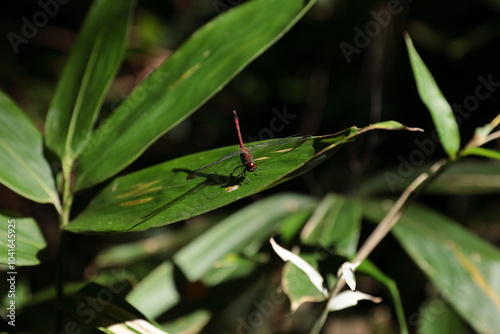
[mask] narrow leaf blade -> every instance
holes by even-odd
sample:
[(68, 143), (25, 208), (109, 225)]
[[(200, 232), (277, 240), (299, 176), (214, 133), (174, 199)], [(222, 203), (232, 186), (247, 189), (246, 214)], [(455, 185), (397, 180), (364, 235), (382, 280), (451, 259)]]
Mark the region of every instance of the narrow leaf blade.
[[(426, 190), (426, 193), (443, 194), (449, 194), (476, 195), (500, 193), (500, 170), (497, 162), (485, 160), (479, 161), (464, 160), (457, 161), (453, 164), (439, 176), (434, 181)], [(368, 194), (396, 192), (402, 191), (407, 188), (416, 176), (428, 171), (432, 164), (427, 164), (417, 167), (412, 167), (406, 163), (400, 165), (398, 168), (390, 169), (366, 179), (361, 186), (361, 192), (363, 195)]]
[(32, 122), (8, 96), (4, 92), (0, 91), (0, 155), (2, 160), (0, 170), (0, 182), (4, 184), (12, 190), (21, 195), (34, 201), (41, 203), (53, 203), (57, 208), (60, 206), (55, 184), (50, 167), (43, 155), (42, 150), (43, 145), (42, 140), (42, 135)]
[(273, 233), (284, 218), (292, 212), (309, 209), (314, 205), (314, 201), (308, 197), (292, 194), (284, 194), (273, 196), (249, 206), (228, 217), (199, 237), (175, 254), (174, 261), (183, 271), (187, 278), (193, 281), (198, 280), (211, 268), (215, 262), (230, 252), (240, 252), (251, 243), (262, 241), (266, 239)]
[[(483, 333), (494, 333), (500, 326), (500, 286), (498, 282), (498, 273), (500, 273), (500, 251), (463, 228), (456, 223), (434, 211), (419, 205), (411, 205), (393, 230), (395, 236), (408, 253), (433, 283), (441, 294), (468, 323), (477, 331)], [(364, 212), (370, 220), (379, 221), (386, 213), (379, 202), (367, 201), (364, 204)]]
[[(65, 228), (70, 231), (83, 233), (126, 232), (143, 230), (172, 223), (198, 215), (272, 187), (298, 176), (325, 161), (336, 153), (338, 148), (361, 134), (379, 128), (375, 124), (361, 129), (353, 127), (333, 135), (310, 137), (296, 137), (266, 141), (265, 143), (279, 142), (279, 144), (263, 148), (254, 157), (257, 161), (260, 169), (243, 177), (234, 176), (236, 168), (241, 167), (240, 157), (236, 155), (217, 164), (203, 176), (186, 180), (193, 170), (217, 160), (238, 149), (237, 146), (226, 147), (179, 158), (114, 180), (92, 201), (86, 210)], [(264, 145), (261, 141), (255, 145)]]
[[(172, 262), (164, 262), (153, 270), (138, 284), (134, 288), (127, 296), (126, 298), (129, 303), (138, 309), (144, 314), (149, 317), (154, 318), (160, 315), (174, 305), (180, 300), (180, 296), (175, 285), (174, 276), (174, 268)], [(159, 295), (163, 296), (162, 298), (158, 298)]]
[(105, 95), (121, 63), (125, 53), (125, 49), (134, 1), (127, 1), (97, 0), (91, 9), (80, 32), (66, 64), (47, 115), (46, 126), (47, 146), (59, 156), (72, 161), (77, 158), (91, 133)]
[(439, 334), (443, 333), (466, 334), (470, 332), (464, 322), (450, 305), (440, 298), (433, 298), (425, 303), (418, 312), (418, 334)]
[(353, 257), (357, 248), (360, 231), (362, 212), (360, 204), (352, 200), (336, 194), (328, 194), (317, 207), (316, 210), (307, 223), (301, 233), (301, 240), (308, 245), (319, 245), (335, 253), (349, 258)]
[(430, 72), (414, 47), (411, 39), (408, 34), (405, 34), (405, 39), (411, 64), (413, 71), (419, 95), (421, 99), (428, 109), (431, 115), (443, 147), (446, 153), (453, 158), (459, 150), (460, 144), (460, 136), (457, 123), (454, 116), (453, 111), (450, 105), (446, 100), (443, 95)]

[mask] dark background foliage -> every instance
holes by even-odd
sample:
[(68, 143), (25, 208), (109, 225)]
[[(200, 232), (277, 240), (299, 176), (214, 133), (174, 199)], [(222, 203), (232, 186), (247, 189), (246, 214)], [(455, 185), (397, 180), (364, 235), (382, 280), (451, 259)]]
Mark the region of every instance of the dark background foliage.
[[(354, 194), (363, 179), (371, 174), (400, 164), (415, 147), (415, 140), (430, 138), (433, 129), (432, 120), (418, 96), (402, 36), (404, 30), (409, 31), (419, 52), (450, 104), (462, 104), (467, 97), (474, 94), (479, 83), (478, 78), (492, 76), (494, 81), (500, 81), (500, 57), (498, 4), (492, 1), (401, 1), (402, 13), (392, 16), (392, 23), (348, 61), (340, 48), (342, 42), (354, 45), (355, 27), (363, 29), (373, 18), (370, 12), (387, 9), (386, 1), (321, 1), (287, 34), (247, 68), (189, 119), (161, 138), (123, 174), (182, 155), (236, 143), (231, 113), (232, 108), (238, 110), (244, 138), (259, 137), (259, 130), (268, 127), (277, 110), (294, 116), (275, 137), (284, 137), (296, 134), (330, 134), (353, 125), (362, 126), (378, 121), (393, 119), (408, 125), (424, 128), (426, 133), (380, 132), (372, 133), (347, 146), (335, 157), (308, 174), (271, 190), (261, 195), (288, 190), (321, 195), (329, 191)], [(7, 37), (9, 32), (20, 33), (23, 24), (22, 17), (32, 18), (41, 8), (37, 1), (19, 1), (6, 3), (0, 14), (0, 87), (20, 105), (42, 130), (47, 109), (64, 62), (91, 2), (86, 0), (59, 5), (59, 9), (28, 43), (19, 45), (19, 52), (15, 53)], [(126, 60), (108, 95), (101, 121), (153, 67), (167, 57), (194, 31), (229, 6), (225, 1), (182, 1), (144, 0), (139, 2), (136, 19)], [(438, 196), (423, 196), (423, 201), (468, 227), (494, 244), (500, 245), (500, 232), (498, 218), (486, 217), (498, 203), (498, 197)], [(420, 300), (424, 282), (423, 276), (406, 274), (418, 272), (415, 268), (403, 270), (412, 265), (391, 238), (372, 255), (375, 262), (397, 281), (408, 282), (401, 294), (409, 312), (414, 311)], [(33, 204), (0, 185), (1, 208), (37, 218), (49, 243), (48, 260), (56, 247), (57, 216), (49, 205)], [(72, 235), (70, 279), (77, 279), (89, 274), (83, 270), (96, 253), (110, 244), (132, 238), (128, 236), (113, 239)], [(495, 92), (465, 118), (461, 117), (460, 131), (463, 138), (469, 138), (475, 128), (491, 120), (498, 111), (499, 92)], [(24, 268), (34, 288), (41, 288), (53, 283), (53, 277), (36, 275), (34, 268)], [(95, 193), (94, 189), (80, 193), (76, 200), (76, 211), (81, 210)], [(216, 211), (211, 215), (224, 214), (253, 200), (247, 199)], [(428, 160), (444, 156), (443, 150), (437, 149)], [(50, 271), (52, 265), (50, 261), (43, 265)], [(245, 29), (244, 25), (233, 29)]]

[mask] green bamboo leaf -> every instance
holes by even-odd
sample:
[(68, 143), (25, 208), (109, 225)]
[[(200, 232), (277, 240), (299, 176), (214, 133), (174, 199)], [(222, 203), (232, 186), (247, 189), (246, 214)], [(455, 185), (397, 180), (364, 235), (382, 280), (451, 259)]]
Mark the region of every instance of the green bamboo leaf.
[[(411, 205), (392, 231), (407, 252), (437, 288), (440, 293), (467, 322), (477, 331), (481, 333), (495, 333), (500, 326), (500, 286), (498, 282), (498, 274), (500, 270), (500, 254), (499, 250), (441, 214), (419, 205)], [(380, 202), (372, 201), (364, 201), (364, 214), (371, 220), (380, 221), (386, 213)]]
[[(126, 299), (129, 303), (141, 311), (142, 313), (151, 318), (155, 318), (167, 310), (178, 302), (180, 298), (180, 296), (177, 290), (174, 279), (174, 265), (170, 262), (164, 262), (152, 271), (138, 284), (134, 288), (127, 296)], [(162, 296), (162, 298), (158, 298), (158, 296)]]
[(0, 264), (13, 264), (13, 267), (7, 267), (9, 271), (16, 271), (16, 266), (30, 266), (40, 264), (37, 254), (46, 247), (46, 242), (37, 223), (31, 218), (20, 218), (5, 216), (0, 213), (0, 220), (2, 223), (0, 230)]
[(168, 255), (173, 253), (190, 240), (201, 233), (205, 232), (207, 227), (204, 223), (197, 225), (191, 225), (187, 228), (176, 230), (175, 233), (163, 233), (142, 239), (116, 245), (108, 248), (103, 251), (94, 259), (95, 267), (99, 270), (110, 267), (128, 267), (134, 264), (144, 261), (160, 254), (163, 256)]
[(457, 123), (454, 116), (453, 111), (450, 105), (446, 100), (443, 95), (430, 72), (422, 60), (414, 47), (411, 39), (408, 34), (405, 34), (405, 39), (411, 64), (413, 71), (419, 95), (421, 99), (428, 109), (435, 125), (442, 145), (445, 151), (450, 157), (454, 158), (459, 150), (460, 144), (460, 136)]
[[(285, 293), (288, 297), (290, 301), (290, 306), (291, 312), (295, 312), (303, 303), (310, 302), (320, 302), (326, 300), (326, 298), (311, 281), (307, 274), (295, 265), (289, 261), (285, 263), (282, 274), (282, 286)], [(317, 269), (317, 254), (300, 254), (299, 256), (311, 266)]]
[[(304, 173), (332, 156), (341, 145), (369, 130), (377, 129), (379, 125), (375, 124), (361, 129), (353, 127), (333, 135), (310, 137), (295, 137), (265, 141), (248, 146), (252, 151), (256, 146), (254, 157), (259, 167), (257, 171), (240, 175), (242, 170), (240, 158), (238, 154), (198, 172), (193, 179), (189, 179), (195, 169), (215, 161), (239, 149), (236, 145), (186, 156), (115, 179), (93, 200), (85, 211), (66, 227), (69, 231), (82, 233), (99, 232), (118, 232), (137, 231), (164, 225), (186, 219), (201, 214), (272, 187)], [(400, 124), (399, 129), (407, 128)], [(387, 129), (387, 125), (383, 124), (382, 128)]]
[(359, 203), (336, 194), (328, 194), (317, 207), (315, 211), (301, 232), (301, 239), (303, 243), (314, 246), (319, 245), (336, 254), (349, 258), (353, 257), (357, 249), (361, 223), (362, 213)]
[(193, 281), (198, 280), (212, 268), (213, 264), (227, 254), (240, 251), (250, 244), (256, 242), (260, 244), (267, 240), (286, 216), (293, 212), (310, 209), (316, 202), (310, 198), (305, 196), (292, 194), (283, 194), (274, 196), (250, 205), (225, 219), (202, 235), (195, 239), (185, 247), (175, 254), (174, 261), (180, 267), (187, 278)]
[[(449, 194), (476, 195), (500, 193), (500, 170), (497, 162), (486, 160), (479, 161), (465, 160), (461, 160), (454, 163), (432, 182), (426, 190), (426, 193), (441, 194)], [(364, 180), (360, 188), (360, 193), (364, 195), (380, 193), (400, 192), (407, 188), (414, 179), (417, 176), (428, 171), (432, 164), (427, 164), (417, 167), (413, 167), (409, 164), (403, 162), (398, 168), (388, 169), (381, 173), (372, 176)]]
[(413, 321), (418, 320), (418, 334), (440, 334), (444, 333), (465, 334), (470, 333), (466, 325), (460, 317), (450, 305), (440, 298), (433, 298), (426, 302), (420, 309), (418, 313), (418, 318), (412, 319)]
[(108, 88), (120, 66), (125, 53), (125, 48), (128, 37), (132, 11), (135, 1), (131, 0), (117, 2), (110, 0), (95, 0), (91, 9), (79, 34), (57, 86), (46, 120), (46, 143), (62, 160), (72, 163), (78, 156), (90, 135)]
[(0, 91), (0, 154), (1, 158), (0, 175), (0, 182), (19, 194), (36, 202), (43, 203), (52, 203), (59, 209), (60, 204), (51, 170), (49, 165), (45, 159), (42, 152), (43, 145), (42, 140), (42, 135), (32, 122), (8, 96), (4, 92)]
[(316, 0), (311, 0), (304, 6), (304, 0), (254, 0), (246, 3), (219, 16), (201, 28), (166, 61), (141, 83), (94, 134), (83, 151), (76, 175), (76, 190), (88, 187), (104, 180), (117, 173), (133, 161), (151, 144), (163, 134), (178, 124), (216, 93), (247, 65), (280, 38), (305, 14)]
[[(256, 268), (259, 264), (254, 258), (250, 258), (233, 253), (230, 253), (213, 263), (212, 267), (206, 272), (202, 279), (203, 284), (208, 287), (214, 287), (229, 281), (249, 276)], [(256, 241), (254, 241), (255, 245)]]

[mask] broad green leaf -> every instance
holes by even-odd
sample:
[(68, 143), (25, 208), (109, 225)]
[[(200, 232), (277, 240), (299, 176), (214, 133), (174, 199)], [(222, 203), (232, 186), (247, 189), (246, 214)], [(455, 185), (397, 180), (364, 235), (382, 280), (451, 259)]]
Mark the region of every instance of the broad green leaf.
[(279, 232), (280, 238), (284, 244), (288, 244), (292, 242), (299, 233), (302, 228), (309, 218), (314, 210), (314, 207), (310, 210), (305, 210), (290, 214), (285, 218), (282, 224)]
[(446, 302), (439, 298), (433, 298), (425, 303), (420, 309), (418, 313), (414, 313), (410, 319), (410, 323), (418, 325), (418, 334), (440, 334), (444, 333), (463, 334), (470, 333), (463, 321), (457, 313)]
[(97, 268), (99, 269), (107, 267), (126, 266), (143, 261), (159, 254), (166, 256), (170, 255), (177, 250), (188, 241), (206, 230), (206, 224), (190, 224), (188, 228), (178, 229), (174, 231), (163, 231), (161, 234), (127, 243), (116, 245), (106, 249), (97, 256), (94, 261)]
[(400, 325), (400, 329), (399, 333), (403, 334), (407, 334), (409, 333), (401, 299), (397, 285), (395, 281), (386, 275), (378, 268), (368, 259), (366, 259), (359, 265), (357, 273), (368, 274), (384, 285), (391, 295), (399, 324)]
[(32, 122), (8, 96), (2, 91), (0, 91), (0, 154), (1, 158), (0, 173), (0, 182), (19, 194), (36, 202), (43, 203), (53, 203), (59, 210), (60, 204), (51, 170), (49, 165), (45, 159), (42, 152), (43, 148), (42, 135)]
[[(454, 163), (442, 174), (426, 189), (426, 193), (443, 194), (453, 194), (476, 195), (483, 194), (500, 193), (500, 169), (498, 163), (494, 161), (484, 161), (462, 160)], [(417, 176), (429, 170), (431, 163), (416, 167), (410, 165), (410, 163), (405, 162), (400, 164), (397, 168), (386, 170), (381, 173), (368, 178), (363, 182), (360, 188), (360, 193), (365, 194), (399, 192), (403, 191)]]
[(307, 261), (301, 256), (294, 253), (284, 248), (278, 244), (276, 242), (273, 238), (270, 238), (270, 243), (273, 248), (275, 252), (283, 261), (292, 263), (296, 267), (306, 274), (307, 278), (312, 284), (316, 289), (319, 292), (326, 298), (328, 292), (325, 287), (324, 280), (320, 273), (316, 269), (316, 268)]
[[(40, 264), (37, 254), (46, 247), (46, 242), (36, 222), (31, 218), (19, 218), (11, 217), (0, 214), (0, 220), (2, 223), (0, 230), (0, 263), (3, 264), (13, 265), (13, 267), (7, 266), (8, 271), (16, 271), (16, 266), (28, 266)], [(9, 254), (10, 251), (14, 251), (15, 254)]]
[(154, 334), (167, 333), (162, 331), (157, 327), (148, 322), (144, 316), (136, 309), (122, 298), (113, 292), (113, 289), (93, 283), (89, 283), (77, 292), (65, 298), (63, 305), (63, 309), (72, 314), (83, 322), (101, 330), (107, 333), (135, 333)]
[(241, 5), (217, 17), (201, 28), (170, 57), (136, 88), (89, 140), (80, 160), (76, 175), (76, 189), (85, 188), (107, 179), (121, 170), (133, 161), (151, 144), (163, 134), (178, 124), (216, 93), (247, 65), (280, 38), (305, 14), (315, 1), (311, 0), (304, 6), (304, 0), (254, 0)]
[[(419, 205), (411, 205), (394, 228), (393, 233), (406, 251), (433, 283), (441, 294), (453, 307), (475, 330), (481, 333), (495, 333), (500, 326), (500, 284), (498, 278), (500, 271), (500, 254), (499, 250), (441, 214)], [(386, 213), (379, 202), (367, 201), (364, 204), (364, 211), (369, 220), (380, 221)]]
[[(313, 284), (306, 273), (291, 262), (287, 262), (284, 266), (282, 274), (282, 285), (283, 289), (290, 301), (290, 308), (293, 313), (304, 303), (309, 302), (320, 302), (326, 300), (325, 295), (318, 290), (318, 287)], [(304, 259), (311, 267), (317, 267), (317, 263), (314, 254), (300, 254), (300, 257)]]
[[(198, 173), (194, 179), (186, 179), (195, 169), (215, 161), (228, 154), (238, 150), (237, 146), (226, 147), (182, 157), (114, 180), (93, 200), (85, 211), (66, 227), (69, 231), (82, 233), (97, 232), (119, 232), (136, 231), (164, 225), (186, 219), (220, 207), (253, 194), (260, 192), (304, 173), (332, 156), (340, 146), (367, 131), (375, 129), (396, 129), (398, 125), (384, 123), (381, 127), (377, 124), (360, 129), (353, 127), (336, 134), (326, 136), (285, 138), (257, 143), (259, 150), (253, 154), (259, 166), (258, 170), (239, 177), (241, 162), (238, 154)], [(399, 129), (407, 128), (399, 124)]]
[(315, 246), (319, 245), (347, 258), (353, 257), (356, 251), (358, 243), (362, 214), (361, 208), (359, 204), (347, 198), (334, 194), (327, 194), (323, 199), (305, 226), (301, 233), (301, 240), (306, 244)]
[(205, 286), (216, 286), (224, 282), (247, 276), (252, 273), (258, 264), (256, 261), (239, 255), (235, 253), (231, 253), (214, 262), (211, 267), (204, 275), (201, 280)]
[(260, 244), (270, 236), (281, 222), (288, 214), (305, 209), (310, 209), (315, 203), (311, 198), (300, 195), (284, 194), (271, 197), (250, 205), (228, 217), (194, 240), (174, 255), (174, 262), (178, 265), (189, 280), (194, 281), (200, 279), (216, 262), (227, 254), (240, 251), (253, 242), (260, 240)]
[(112, 0), (96, 0), (93, 5), (79, 34), (59, 81), (47, 116), (45, 133), (47, 146), (51, 149), (65, 162), (72, 163), (77, 157), (91, 134), (104, 98), (111, 83), (121, 64), (125, 51), (134, 0), (129, 0), (116, 2)]
[(413, 71), (419, 95), (421, 99), (428, 109), (435, 125), (442, 145), (446, 153), (453, 159), (456, 155), (460, 146), (460, 135), (456, 121), (451, 107), (444, 97), (430, 72), (422, 60), (414, 47), (411, 39), (408, 34), (405, 34), (405, 39), (411, 64)]
[(500, 151), (485, 148), (479, 147), (471, 147), (467, 148), (462, 151), (462, 155), (474, 155), (492, 159), (500, 160)]
[(165, 262), (157, 267), (147, 276), (128, 294), (126, 298), (128, 302), (138, 309), (144, 314), (151, 318), (154, 318), (161, 314), (177, 303), (179, 301), (180, 297), (175, 284), (174, 277), (174, 268), (172, 262)]

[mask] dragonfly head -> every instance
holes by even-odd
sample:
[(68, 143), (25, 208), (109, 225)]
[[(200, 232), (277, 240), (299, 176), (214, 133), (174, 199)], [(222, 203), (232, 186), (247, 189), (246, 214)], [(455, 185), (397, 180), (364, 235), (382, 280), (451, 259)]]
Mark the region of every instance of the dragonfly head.
[(248, 172), (253, 172), (257, 169), (257, 165), (254, 161), (250, 161), (245, 164), (245, 167)]

